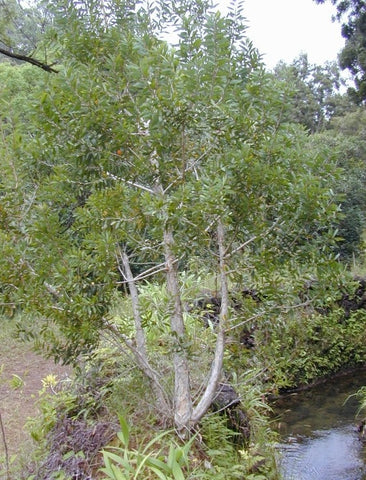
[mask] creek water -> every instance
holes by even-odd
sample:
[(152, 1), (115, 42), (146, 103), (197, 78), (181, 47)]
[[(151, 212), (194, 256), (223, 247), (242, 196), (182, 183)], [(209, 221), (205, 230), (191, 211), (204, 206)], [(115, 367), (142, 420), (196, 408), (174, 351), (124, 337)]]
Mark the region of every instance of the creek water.
[(361, 441), (357, 432), (357, 427), (361, 420), (357, 415), (359, 406), (358, 399), (354, 395), (359, 388), (366, 385), (366, 368), (334, 378), (304, 391), (284, 396), (275, 402), (274, 407), (276, 429), (280, 436), (278, 447), (278, 465), (282, 480), (366, 480), (366, 444)]

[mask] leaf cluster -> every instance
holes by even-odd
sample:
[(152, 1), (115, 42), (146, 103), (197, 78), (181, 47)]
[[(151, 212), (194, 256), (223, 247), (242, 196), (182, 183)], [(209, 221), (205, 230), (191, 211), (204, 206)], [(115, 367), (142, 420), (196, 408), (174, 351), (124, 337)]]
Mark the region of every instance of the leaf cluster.
[[(54, 1), (55, 41), (65, 52), (62, 71), (44, 84), (30, 123), (32, 134), (22, 166), (27, 182), (32, 181), (31, 199), (22, 224), (24, 234), (16, 261), (10, 248), (5, 267), (12, 278), (19, 277), (19, 262), (24, 272), (14, 289), (23, 305), (66, 336), (55, 348), (61, 356), (74, 357), (97, 341), (100, 330), (104, 328), (113, 296), (121, 284), (117, 252), (120, 247), (129, 252), (135, 271), (140, 272), (161, 264), (163, 255), (163, 233), (168, 226), (174, 233), (174, 253), (182, 270), (194, 258), (200, 258), (213, 273), (217, 266), (215, 227), (218, 218), (224, 220), (228, 241), (228, 263), (239, 280), (249, 268), (261, 272), (287, 261), (305, 263), (323, 249), (328, 259), (336, 236), (330, 225), (337, 214), (336, 198), (331, 189), (338, 174), (326, 150), (312, 145), (303, 129), (280, 123), (282, 96), (262, 67), (259, 56), (246, 37), (240, 7), (224, 18), (204, 2), (190, 3), (177, 1), (168, 6), (156, 5), (153, 13), (146, 5), (112, 2), (101, 5), (97, 2), (70, 3)], [(178, 36), (177, 44), (173, 47), (159, 37), (170, 22), (174, 23)]]

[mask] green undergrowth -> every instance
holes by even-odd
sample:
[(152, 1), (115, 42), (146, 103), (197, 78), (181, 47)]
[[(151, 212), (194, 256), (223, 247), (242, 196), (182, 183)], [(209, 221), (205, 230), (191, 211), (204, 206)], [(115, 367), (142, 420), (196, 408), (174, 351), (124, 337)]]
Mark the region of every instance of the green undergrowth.
[(351, 313), (350, 318), (344, 318), (344, 313), (335, 311), (326, 315), (314, 313), (305, 317), (298, 315), (284, 323), (273, 328), (270, 333), (261, 331), (257, 332), (256, 341), (262, 346), (258, 349), (256, 361), (260, 361), (265, 369), (269, 384), (272, 384), (275, 390), (280, 391), (311, 383), (317, 379), (331, 375), (345, 368), (360, 366), (365, 363), (366, 351), (365, 310)]
[[(255, 385), (253, 375), (248, 375), (247, 379), (238, 388), (242, 401), (243, 409), (247, 412), (251, 426), (251, 437), (244, 444), (238, 433), (229, 428), (225, 416), (210, 411), (193, 433), (183, 441), (174, 431), (162, 427), (158, 416), (151, 403), (148, 386), (144, 378), (132, 373), (127, 375), (127, 366), (118, 365), (116, 351), (110, 348), (103, 347), (84, 363), (73, 383), (59, 384), (52, 377), (45, 379), (39, 402), (41, 415), (28, 421), (28, 428), (37, 446), (27, 469), (20, 478), (26, 480), (52, 478), (70, 480), (77, 474), (81, 479), (94, 474), (96, 478), (121, 480), (158, 478), (162, 480), (217, 479), (229, 480), (243, 478), (258, 480), (276, 478), (272, 447), (274, 438), (267, 420), (268, 409), (262, 392)], [(52, 473), (57, 468), (58, 477), (49, 477)]]
[(269, 453), (268, 446), (266, 452), (260, 450), (258, 445), (252, 444), (248, 447), (241, 446), (235, 442), (235, 433), (227, 427), (225, 420), (222, 415), (215, 414), (204, 419), (199, 431), (188, 440), (183, 443), (178, 440), (174, 432), (165, 431), (155, 435), (149, 440), (141, 444), (136, 438), (132, 440), (134, 446), (130, 446), (131, 440), (131, 429), (124, 418), (120, 417), (121, 430), (117, 433), (118, 445), (106, 447), (103, 451), (104, 466), (101, 470), (104, 475), (102, 480), (128, 480), (158, 478), (162, 480), (174, 480), (213, 479), (218, 480), (233, 479), (264, 480), (276, 477), (274, 466), (270, 464), (264, 455)]
[[(103, 337), (98, 347), (88, 356), (80, 358), (72, 381), (60, 382), (53, 376), (45, 377), (38, 401), (40, 415), (29, 420), (27, 427), (36, 446), (23, 473), (10, 480), (29, 480), (87, 478), (127, 480), (136, 478), (170, 480), (206, 479), (225, 480), (237, 479), (260, 480), (277, 478), (273, 448), (276, 438), (269, 425), (270, 410), (266, 401), (268, 394), (295, 387), (336, 372), (344, 367), (363, 363), (366, 354), (365, 309), (345, 313), (339, 303), (340, 293), (323, 295), (322, 287), (315, 284), (305, 302), (296, 292), (285, 297), (286, 291), (291, 293), (290, 285), (283, 289), (282, 306), (268, 289), (264, 294), (253, 288), (240, 298), (232, 284), (233, 303), (231, 313), (234, 328), (229, 330), (224, 365), (226, 379), (239, 395), (241, 406), (250, 422), (250, 437), (244, 441), (230, 426), (226, 417), (210, 411), (190, 437), (183, 440), (169, 429), (168, 417), (157, 411), (147, 381), (131, 359), (111, 338)], [(186, 346), (192, 367), (192, 384), (194, 388), (202, 383), (202, 371), (208, 371), (215, 337), (216, 293), (214, 282), (189, 276), (182, 281), (189, 341)], [(166, 389), (173, 388), (168, 368), (172, 341), (166, 333), (168, 298), (165, 291), (157, 285), (146, 284), (141, 290), (142, 312), (151, 362), (164, 372)], [(109, 317), (127, 334), (131, 333), (131, 309), (128, 300), (118, 293)], [(343, 291), (353, 298), (355, 285), (348, 284)], [(284, 303), (291, 300), (297, 308), (287, 308)], [(207, 350), (202, 349), (202, 344), (209, 345)], [(3, 335), (5, 344), (7, 334), (5, 329)]]
[(366, 311), (363, 299), (365, 295), (363, 283), (358, 281), (353, 274), (335, 279), (333, 286), (316, 280), (306, 289), (301, 290), (298, 284), (287, 282), (277, 297), (264, 294), (258, 302), (257, 297), (261, 296), (260, 290), (253, 289), (256, 293), (255, 301), (251, 298), (251, 305), (247, 299), (242, 310), (235, 315), (252, 318), (250, 322), (244, 322), (243, 329), (233, 333), (233, 342), (228, 345), (228, 353), (226, 359), (227, 368), (239, 373), (250, 369), (261, 370), (260, 379), (268, 393), (275, 393), (312, 383), (318, 379), (332, 375), (346, 368), (351, 368), (364, 365), (366, 356), (366, 331), (364, 327), (366, 319)]

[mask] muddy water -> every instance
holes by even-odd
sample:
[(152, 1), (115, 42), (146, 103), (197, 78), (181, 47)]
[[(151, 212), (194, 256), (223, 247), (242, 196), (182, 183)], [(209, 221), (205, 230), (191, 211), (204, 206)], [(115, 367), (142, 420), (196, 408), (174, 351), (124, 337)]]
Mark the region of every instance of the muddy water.
[(362, 370), (341, 376), (303, 392), (288, 395), (275, 403), (276, 424), (280, 437), (278, 463), (283, 480), (366, 480), (366, 445), (359, 440), (357, 429), (360, 419), (356, 418), (358, 407), (358, 400), (354, 397), (349, 397), (362, 386), (366, 386), (366, 370)]

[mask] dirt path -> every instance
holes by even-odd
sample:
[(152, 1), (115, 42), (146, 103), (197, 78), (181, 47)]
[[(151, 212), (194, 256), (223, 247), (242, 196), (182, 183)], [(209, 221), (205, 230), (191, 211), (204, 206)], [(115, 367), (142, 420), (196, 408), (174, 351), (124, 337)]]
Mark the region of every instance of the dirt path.
[[(30, 440), (30, 435), (24, 428), (28, 418), (38, 416), (37, 401), (39, 397), (39, 392), (42, 388), (42, 379), (51, 374), (57, 375), (58, 379), (64, 378), (69, 373), (69, 369), (55, 364), (50, 360), (46, 360), (33, 352), (29, 345), (17, 341), (12, 335), (12, 327), (7, 321), (0, 319), (2, 326), (0, 333), (0, 410), (9, 457), (20, 454)], [(5, 448), (3, 435), (0, 430), (0, 480), (5, 471)]]

